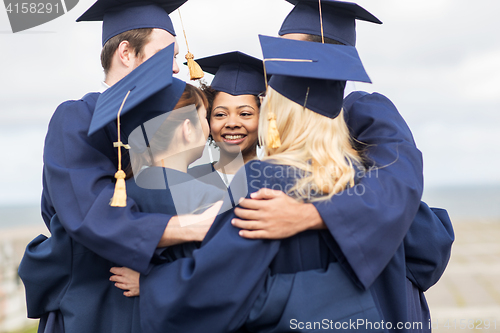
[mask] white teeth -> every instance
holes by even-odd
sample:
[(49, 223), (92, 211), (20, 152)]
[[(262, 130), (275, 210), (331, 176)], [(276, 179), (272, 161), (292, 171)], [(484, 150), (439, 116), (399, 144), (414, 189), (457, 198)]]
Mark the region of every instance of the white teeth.
[(225, 138), (228, 140), (234, 140), (241, 139), (245, 136), (243, 135), (225, 135)]

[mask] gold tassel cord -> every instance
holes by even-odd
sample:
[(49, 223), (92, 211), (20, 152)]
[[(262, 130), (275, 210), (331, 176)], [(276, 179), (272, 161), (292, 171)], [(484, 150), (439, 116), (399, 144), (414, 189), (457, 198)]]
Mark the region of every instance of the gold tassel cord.
[(126, 198), (127, 200), (125, 180), (126, 175), (122, 168), (121, 157), (121, 148), (123, 147), (127, 149), (130, 147), (128, 145), (124, 145), (121, 141), (121, 134), (120, 115), (124, 105), (130, 93), (129, 90), (123, 101), (117, 115), (117, 119), (118, 141), (114, 143), (114, 147), (118, 147), (118, 170), (115, 174), (116, 182), (115, 187), (114, 194), (110, 202), (110, 206), (115, 207), (126, 207)]
[(180, 10), (179, 8), (178, 11), (185, 40), (188, 52), (185, 57), (187, 61), (190, 76), (190, 80), (196, 80), (200, 79), (204, 77), (204, 73), (199, 64), (194, 61), (194, 55), (190, 52), (186, 34), (183, 24), (183, 23)]
[(322, 42), (324, 45), (325, 41), (324, 39), (323, 22), (322, 13), (321, 0), (317, 0), (319, 1), (319, 6), (320, 22), (321, 32)]

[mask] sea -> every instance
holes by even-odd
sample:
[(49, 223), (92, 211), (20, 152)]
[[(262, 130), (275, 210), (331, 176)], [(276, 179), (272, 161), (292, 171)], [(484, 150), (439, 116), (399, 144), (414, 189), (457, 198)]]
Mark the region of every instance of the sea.
[[(423, 200), (431, 206), (446, 209), (454, 223), (479, 221), (487, 220), (500, 222), (500, 186), (450, 186), (446, 187), (440, 187), (426, 190), (423, 196)], [(36, 204), (25, 205), (16, 204), (12, 205), (0, 205), (0, 229), (22, 227), (39, 226), (44, 223), (40, 213), (40, 206)]]

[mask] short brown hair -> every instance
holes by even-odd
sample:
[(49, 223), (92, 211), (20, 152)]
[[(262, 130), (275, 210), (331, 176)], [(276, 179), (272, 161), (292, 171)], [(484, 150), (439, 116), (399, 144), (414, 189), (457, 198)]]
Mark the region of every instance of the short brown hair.
[[(306, 40), (312, 42), (316, 42), (321, 43), (323, 42), (323, 38), (321, 36), (317, 35), (307, 34)], [(327, 44), (341, 45), (345, 45), (345, 44), (331, 38), (325, 37), (324, 38), (324, 43)]]
[(129, 41), (130, 47), (135, 51), (135, 56), (139, 58), (143, 57), (143, 53), (144, 47), (150, 40), (150, 36), (153, 30), (152, 28), (141, 28), (127, 31), (117, 35), (109, 39), (104, 46), (101, 52), (101, 63), (104, 70), (105, 75), (107, 75), (110, 69), (113, 56), (121, 42), (125, 41)]
[(204, 93), (198, 88), (187, 83), (185, 89), (174, 109), (178, 109), (186, 106), (194, 104), (197, 110), (203, 105), (208, 112), (209, 103)]

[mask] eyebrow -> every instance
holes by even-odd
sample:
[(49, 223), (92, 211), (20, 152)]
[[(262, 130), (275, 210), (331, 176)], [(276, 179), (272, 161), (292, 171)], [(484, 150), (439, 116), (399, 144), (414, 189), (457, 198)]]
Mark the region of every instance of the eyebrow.
[[(248, 107), (255, 111), (255, 108), (249, 105), (239, 105), (241, 106), (237, 106), (236, 109), (238, 109), (238, 110), (243, 108)], [(218, 106), (213, 109), (213, 111), (214, 111), (219, 108), (223, 108), (221, 109), (228, 111), (229, 109), (228, 107), (224, 106)]]
[(247, 107), (248, 107), (254, 110), (255, 112), (255, 108), (249, 105), (240, 105), (242, 106), (238, 106), (237, 109), (241, 109)]
[(227, 107), (223, 106), (218, 106), (214, 108), (213, 111), (214, 111), (219, 108), (221, 108), (227, 111), (228, 110), (229, 110)]

